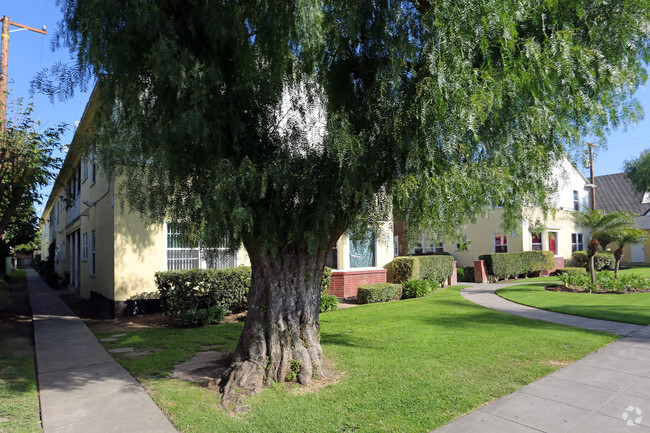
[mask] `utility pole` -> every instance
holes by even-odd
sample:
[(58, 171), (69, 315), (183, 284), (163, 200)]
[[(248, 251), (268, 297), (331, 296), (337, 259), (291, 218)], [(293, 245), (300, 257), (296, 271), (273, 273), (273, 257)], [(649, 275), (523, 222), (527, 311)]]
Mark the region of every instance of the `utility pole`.
[(7, 97), (8, 75), (9, 45), (9, 39), (10, 27), (11, 25), (46, 35), (45, 26), (42, 30), (16, 23), (10, 21), (9, 17), (5, 15), (2, 19), (2, 26), (0, 62), (0, 132), (6, 132), (7, 108)]
[(593, 147), (597, 147), (594, 143), (586, 142), (584, 143), (588, 148), (589, 165), (590, 171), (590, 183), (589, 187), (591, 188), (591, 210), (595, 210), (595, 189), (596, 187), (594, 179), (593, 158), (594, 160)]

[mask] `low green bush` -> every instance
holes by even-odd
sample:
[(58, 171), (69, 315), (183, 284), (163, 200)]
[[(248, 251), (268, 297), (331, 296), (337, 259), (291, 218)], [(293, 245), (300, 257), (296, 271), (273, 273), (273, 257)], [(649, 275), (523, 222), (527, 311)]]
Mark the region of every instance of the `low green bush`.
[(586, 284), (590, 282), (589, 278), (586, 273), (582, 274), (574, 273), (566, 273), (558, 275), (558, 277), (565, 287), (573, 290), (582, 289), (586, 288)]
[(430, 280), (413, 279), (402, 283), (402, 298), (405, 299), (421, 297), (427, 296), (429, 294), (435, 289), (434, 284)]
[(326, 294), (321, 294), (320, 311), (322, 313), (335, 310), (339, 308), (339, 304), (340, 302), (337, 296)]
[(459, 267), (457, 270), (457, 281), (460, 282), (474, 282), (474, 267), (470, 266), (466, 266), (468, 267)]
[(573, 290), (585, 290), (591, 292), (601, 292), (626, 293), (631, 291), (644, 290), (650, 288), (650, 280), (638, 274), (619, 274), (619, 278), (616, 278), (614, 272), (608, 271), (601, 271), (596, 273), (596, 279), (595, 284), (591, 282), (589, 277), (586, 273), (578, 274), (573, 274), (567, 273), (557, 276), (563, 282), (564, 286)]
[[(178, 271), (157, 272), (154, 277), (160, 296), (161, 307), (164, 314), (170, 317), (179, 319), (189, 324), (202, 322), (206, 324), (210, 317), (218, 315), (218, 311), (211, 307), (220, 307), (224, 310), (242, 310), (246, 308), (246, 298), (250, 286), (251, 272), (250, 267), (240, 267), (225, 269), (198, 269)], [(208, 309), (203, 314), (198, 311)]]
[(398, 284), (413, 279), (424, 279), (433, 281), (439, 283), (445, 280), (451, 276), (453, 272), (453, 264), (454, 258), (449, 255), (439, 254), (441, 255), (411, 256), (403, 256), (397, 257), (392, 261), (394, 280)]
[(400, 284), (386, 283), (375, 283), (373, 284), (359, 285), (357, 292), (357, 299), (362, 304), (376, 303), (399, 299), (401, 295), (402, 286)]
[(221, 323), (224, 320), (228, 310), (221, 305), (214, 305), (210, 307), (199, 309), (188, 309), (183, 311), (178, 315), (178, 319), (187, 327), (197, 327)]
[[(614, 270), (615, 264), (615, 260), (613, 251), (600, 251), (595, 254), (594, 260), (595, 271), (610, 270)], [(583, 267), (588, 270), (588, 256), (587, 251), (576, 251), (572, 253), (572, 258), (576, 266)]]
[(564, 267), (566, 268), (557, 269), (556, 274), (556, 275), (571, 274), (586, 274), (586, 269), (583, 267)]
[(484, 260), (485, 262), (488, 274), (495, 276), (500, 279), (504, 279), (516, 277), (522, 275), (527, 275), (544, 270), (550, 270), (555, 267), (554, 254), (549, 251), (524, 251), (526, 252), (497, 253), (480, 255), (478, 260)]

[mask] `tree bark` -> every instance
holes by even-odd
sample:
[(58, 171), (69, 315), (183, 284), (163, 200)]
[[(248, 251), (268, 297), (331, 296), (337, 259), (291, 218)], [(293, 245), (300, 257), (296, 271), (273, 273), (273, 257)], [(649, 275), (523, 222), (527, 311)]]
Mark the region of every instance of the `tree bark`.
[(260, 392), (261, 386), (294, 378), (301, 384), (307, 384), (322, 375), (321, 368), (322, 353), (319, 334), (320, 287), (327, 251), (311, 254), (290, 244), (273, 256), (245, 241), (251, 261), (252, 273), (251, 287), (248, 297), (248, 311), (246, 321), (230, 366), (221, 378), (222, 406), (229, 407), (239, 402), (240, 395)]
[(618, 279), (618, 274), (621, 260), (624, 254), (623, 253), (623, 248), (618, 248), (620, 249), (615, 250), (614, 254), (615, 260), (615, 279)]
[(595, 285), (595, 268), (594, 257), (598, 251), (599, 243), (596, 239), (591, 239), (590, 243), (589, 241), (587, 252), (588, 252), (588, 259), (590, 274), (591, 283)]

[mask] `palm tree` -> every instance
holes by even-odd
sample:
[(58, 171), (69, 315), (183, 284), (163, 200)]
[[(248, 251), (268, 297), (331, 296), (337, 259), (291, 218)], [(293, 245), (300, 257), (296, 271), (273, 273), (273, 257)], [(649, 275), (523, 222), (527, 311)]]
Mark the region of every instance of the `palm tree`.
[(635, 215), (622, 211), (612, 212), (607, 214), (602, 210), (596, 209), (583, 212), (574, 212), (573, 217), (577, 224), (588, 230), (591, 239), (588, 245), (587, 251), (591, 282), (595, 284), (595, 276), (594, 257), (598, 250), (600, 244), (604, 250), (607, 244), (621, 237), (624, 232), (635, 229)]
[(615, 264), (615, 278), (618, 278), (618, 273), (621, 260), (623, 256), (623, 249), (626, 245), (644, 242), (648, 237), (647, 233), (643, 230), (636, 228), (631, 228), (619, 234), (615, 239), (618, 243), (618, 249), (615, 250), (614, 255), (616, 261)]

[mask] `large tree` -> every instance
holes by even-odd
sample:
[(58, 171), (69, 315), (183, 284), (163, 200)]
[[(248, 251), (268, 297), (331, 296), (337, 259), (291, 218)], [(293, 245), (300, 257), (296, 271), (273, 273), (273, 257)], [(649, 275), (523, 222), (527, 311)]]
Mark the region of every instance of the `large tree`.
[(15, 245), (31, 240), (35, 234), (37, 218), (34, 209), (34, 203), (40, 202), (41, 198), (40, 188), (46, 186), (54, 177), (60, 167), (60, 159), (55, 154), (60, 149), (59, 138), (65, 129), (64, 125), (46, 128), (42, 128), (39, 122), (32, 117), (33, 109), (32, 105), (22, 106), (22, 100), (18, 100), (15, 105), (15, 109), (6, 122), (6, 131), (0, 134), (0, 238), (8, 241), (10, 237)]
[(635, 187), (638, 192), (643, 193), (650, 191), (650, 150), (644, 150), (638, 158), (626, 161), (624, 164), (624, 171), (626, 175)]
[(205, 247), (227, 240), (233, 248), (243, 242), (251, 258), (252, 274), (248, 316), (230, 368), (222, 380), (223, 404), (234, 402), (235, 390), (256, 391), (265, 383), (283, 380), (292, 365), (299, 366), (298, 381), (305, 384), (321, 374), (322, 355), (318, 333), (319, 284), (326, 256), (340, 236), (364, 219), (374, 220), (389, 196), (403, 211), (411, 228), (446, 231), (502, 202), (507, 221), (514, 221), (523, 205), (547, 203), (549, 167), (587, 132), (603, 137), (610, 127), (640, 116), (632, 94), (647, 78), (649, 1), (410, 0), (197, 1), (61, 0), (64, 18), (58, 41), (78, 54), (73, 69), (57, 66), (58, 75), (72, 80), (49, 81), (42, 75), (36, 84), (42, 91), (66, 93), (98, 76), (102, 93), (93, 142), (102, 163), (116, 175), (128, 174), (121, 188), (129, 204), (153, 222), (172, 220), (194, 223)]

